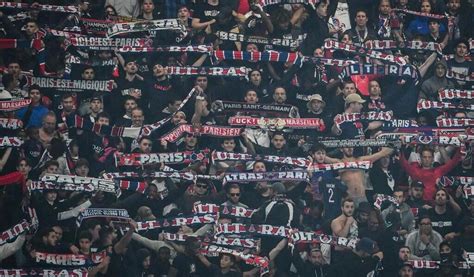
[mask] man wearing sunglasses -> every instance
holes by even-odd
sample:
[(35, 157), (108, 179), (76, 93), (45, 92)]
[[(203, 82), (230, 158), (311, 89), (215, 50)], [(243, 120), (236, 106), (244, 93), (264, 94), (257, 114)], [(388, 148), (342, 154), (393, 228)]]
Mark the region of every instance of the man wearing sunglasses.
[(221, 205), (230, 206), (236, 206), (246, 208), (248, 208), (248, 206), (240, 202), (241, 191), (239, 185), (237, 184), (229, 184), (226, 189), (226, 195), (228, 200)]

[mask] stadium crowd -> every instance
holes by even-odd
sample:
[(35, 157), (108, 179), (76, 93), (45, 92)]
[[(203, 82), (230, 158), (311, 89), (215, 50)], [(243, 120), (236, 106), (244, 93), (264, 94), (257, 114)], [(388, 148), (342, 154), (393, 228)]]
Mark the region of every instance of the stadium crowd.
[(0, 182), (0, 276), (354, 276), (474, 276), (474, 176), (472, 152), (474, 141), (473, 2), (462, 0), (61, 0), (16, 1), (0, 3)]

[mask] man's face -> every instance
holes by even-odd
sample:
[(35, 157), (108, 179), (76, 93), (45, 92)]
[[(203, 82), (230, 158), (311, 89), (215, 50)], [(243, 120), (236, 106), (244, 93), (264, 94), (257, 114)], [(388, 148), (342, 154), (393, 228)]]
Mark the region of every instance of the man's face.
[(260, 162), (256, 162), (253, 169), (253, 172), (266, 172), (266, 167), (264, 163)]
[(413, 277), (414, 275), (413, 269), (409, 266), (403, 266), (399, 271), (399, 275), (402, 277)]
[(185, 143), (188, 147), (193, 148), (196, 146), (197, 142), (197, 138), (195, 136), (191, 135), (188, 134), (185, 138)]
[(432, 228), (431, 221), (429, 218), (424, 218), (420, 221), (419, 226), (419, 228), (421, 232), (427, 233), (431, 232)]
[(36, 89), (32, 89), (29, 93), (29, 96), (33, 104), (34, 103), (39, 103), (41, 99), (41, 95), (40, 91)]
[(195, 184), (195, 190), (198, 195), (202, 195), (206, 194), (206, 193), (208, 190), (208, 184), (203, 183), (199, 183), (199, 182)]
[(168, 107), (169, 111), (173, 113), (177, 111), (182, 103), (182, 101), (180, 100), (176, 100), (178, 101), (174, 101), (172, 104), (168, 104)]
[(371, 81), (369, 84), (369, 92), (370, 96), (375, 97), (376, 97), (380, 96), (381, 92), (381, 89), (379, 83), (376, 81)]
[(54, 202), (57, 198), (57, 192), (53, 191), (48, 191), (50, 192), (47, 192), (45, 197), (48, 202)]
[(403, 203), (405, 199), (404, 194), (402, 191), (395, 191), (393, 194), (394, 198), (397, 199), (398, 203), (401, 204)]
[(128, 62), (125, 67), (125, 72), (129, 74), (136, 74), (138, 70), (138, 68), (136, 62)]
[(445, 245), (441, 246), (440, 250), (440, 254), (449, 254), (453, 251), (451, 249), (448, 245)]
[(87, 177), (87, 176), (89, 172), (89, 167), (85, 166), (87, 165), (83, 165), (81, 166), (76, 168), (76, 174), (79, 176)]
[(200, 87), (204, 90), (206, 90), (208, 85), (208, 81), (207, 77), (198, 77), (195, 82), (196, 85)]
[(248, 44), (246, 47), (246, 51), (249, 52), (258, 52), (258, 48), (257, 45), (250, 43), (252, 44)]
[(356, 19), (355, 19), (357, 26), (365, 28), (368, 20), (365, 12), (361, 12), (359, 11), (356, 15)]
[(25, 160), (22, 160), (17, 167), (17, 170), (21, 173), (25, 175), (26, 175), (30, 172), (31, 168)]
[(110, 122), (109, 118), (105, 117), (99, 117), (97, 121), (97, 124), (107, 126), (109, 126)]
[(321, 265), (323, 262), (323, 257), (321, 252), (319, 251), (311, 251), (310, 255), (309, 256), (309, 261), (314, 265)]
[(272, 143), (274, 147), (274, 148), (278, 149), (282, 149), (286, 143), (286, 142), (285, 138), (281, 135), (274, 135), (274, 137), (272, 139)]
[(421, 199), (423, 195), (424, 189), (421, 187), (412, 187), (411, 190), (411, 196), (416, 199)]
[(439, 206), (443, 206), (446, 205), (447, 201), (447, 196), (445, 191), (440, 190), (440, 191), (437, 192), (435, 196), (435, 204)]
[(74, 107), (74, 102), (72, 97), (68, 97), (64, 99), (63, 98), (62, 103), (63, 109), (65, 112), (69, 112), (73, 111)]
[(85, 238), (79, 240), (79, 248), (84, 252), (88, 252), (90, 249), (91, 245), (91, 241), (89, 239)]
[(53, 164), (51, 165), (49, 165), (46, 169), (46, 173), (51, 174), (57, 174), (58, 172), (58, 166), (57, 166)]
[(244, 99), (246, 103), (250, 104), (254, 104), (258, 102), (258, 100), (257, 93), (254, 91), (248, 91), (246, 94), (245, 98)]
[(144, 119), (144, 115), (142, 110), (138, 110), (136, 109), (132, 111), (131, 117), (132, 121), (132, 125), (135, 127), (139, 127), (143, 125)]
[(423, 151), (421, 154), (421, 161), (422, 167), (427, 168), (431, 168), (433, 163), (434, 159), (433, 155), (431, 151)]
[(154, 5), (152, 0), (145, 0), (143, 3), (143, 12), (146, 13), (151, 13), (154, 9)]
[(178, 18), (182, 20), (187, 20), (185, 19), (189, 18), (190, 14), (189, 10), (185, 7), (178, 9)]
[(343, 206), (342, 208), (342, 212), (345, 216), (350, 217), (353, 215), (354, 211), (354, 203), (352, 202), (345, 201)]
[(95, 69), (89, 68), (85, 70), (84, 70), (82, 74), (81, 75), (82, 79), (87, 80), (94, 80), (95, 78), (95, 74), (94, 70)]
[(461, 57), (465, 57), (467, 53), (467, 49), (468, 49), (466, 45), (464, 43), (460, 43), (456, 46), (455, 51), (456, 56)]
[(411, 252), (409, 248), (405, 248), (405, 247), (400, 249), (398, 255), (399, 255), (399, 259), (405, 262), (408, 261), (408, 260), (410, 256)]
[(239, 202), (240, 198), (240, 189), (238, 188), (231, 188), (228, 194), (227, 195), (228, 199), (234, 204), (237, 204)]
[(126, 101), (124, 105), (125, 107), (126, 112), (131, 114), (131, 112), (135, 107), (136, 109), (137, 105), (136, 101), (130, 99)]
[(8, 73), (12, 75), (17, 76), (20, 74), (21, 70), (20, 65), (17, 63), (10, 63), (8, 66)]
[(431, 11), (431, 4), (427, 1), (423, 1), (421, 4), (421, 12), (424, 13), (430, 13)]
[(152, 141), (148, 139), (142, 139), (139, 145), (139, 148), (142, 153), (151, 153), (152, 145)]
[(91, 111), (95, 113), (99, 113), (102, 109), (102, 103), (101, 101), (96, 99), (96, 100), (91, 101), (90, 105)]
[(374, 216), (372, 216), (367, 219), (368, 228), (371, 231), (375, 231), (379, 228), (380, 224), (379, 220)]
[(261, 79), (261, 73), (258, 71), (253, 71), (250, 76), (250, 80), (252, 83), (253, 84), (257, 86), (260, 85)]
[(225, 150), (223, 151), (229, 152), (233, 152), (235, 150), (236, 144), (234, 140), (232, 139), (228, 139), (230, 140), (224, 140), (222, 144), (221, 143), (221, 147)]
[(50, 246), (56, 246), (58, 238), (56, 233), (53, 231), (52, 231), (48, 233), (47, 240), (47, 245)]
[(48, 115), (43, 119), (42, 126), (45, 132), (46, 131), (48, 133), (53, 133), (56, 127), (56, 118), (57, 117)]
[(165, 75), (166, 72), (164, 67), (160, 64), (156, 64), (155, 66), (154, 64), (153, 71), (153, 75), (157, 77), (161, 77), (161, 76)]
[(379, 6), (379, 12), (383, 15), (388, 15), (390, 12), (390, 5), (389, 1), (381, 1), (381, 2)]
[(439, 23), (435, 22), (434, 23), (433, 21), (429, 23), (429, 27), (430, 33), (433, 33), (434, 34), (439, 32), (439, 27), (440, 27)]
[(346, 157), (353, 157), (354, 148), (347, 147), (343, 147), (345, 148), (342, 148), (343, 155)]
[(320, 112), (322, 109), (324, 105), (323, 102), (322, 102), (318, 100), (312, 100), (310, 103), (311, 110), (315, 112)]
[(283, 88), (280, 87), (275, 89), (273, 97), (275, 102), (279, 104), (283, 104), (286, 100), (287, 99), (286, 94), (286, 92), (284, 88)]
[(32, 22), (28, 22), (26, 26), (25, 31), (27, 35), (31, 35), (35, 34), (38, 30), (38, 25), (36, 23)]
[(324, 163), (324, 160), (326, 156), (326, 151), (324, 150), (320, 150), (316, 151), (313, 155), (313, 159), (314, 159), (316, 163)]
[(61, 241), (62, 240), (63, 232), (62, 228), (58, 226), (53, 226), (52, 228), (56, 234), (58, 239), (58, 241)]
[(348, 83), (344, 85), (343, 89), (343, 93), (344, 97), (346, 97), (351, 94), (356, 93), (356, 87), (354, 83)]
[(223, 255), (220, 260), (220, 266), (222, 269), (227, 268), (229, 268), (233, 266), (233, 262), (231, 258), (227, 255)]
[(350, 35), (346, 34), (344, 34), (342, 38), (341, 42), (348, 44), (352, 44), (352, 39)]
[(184, 114), (185, 113), (179, 112), (175, 114), (172, 119), (173, 124), (177, 125), (178, 124), (182, 123), (183, 122), (187, 119), (186, 118)]
[(444, 77), (446, 74), (446, 68), (442, 65), (437, 65), (435, 71), (437, 77), (440, 78)]
[(448, 0), (447, 6), (449, 10), (449, 11), (453, 12), (457, 12), (460, 9), (461, 5), (461, 0), (450, 0), (449, 2)]

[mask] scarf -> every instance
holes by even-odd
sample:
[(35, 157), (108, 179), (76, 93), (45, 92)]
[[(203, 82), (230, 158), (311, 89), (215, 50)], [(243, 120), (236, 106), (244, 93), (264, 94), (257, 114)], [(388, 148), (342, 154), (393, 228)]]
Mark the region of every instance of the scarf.
[(436, 123), (438, 127), (473, 127), (474, 125), (474, 119), (466, 118), (439, 118), (441, 119), (437, 119)]
[(281, 130), (286, 128), (291, 129), (314, 129), (321, 132), (325, 130), (326, 128), (323, 120), (318, 118), (259, 118), (243, 116), (233, 116), (235, 117), (230, 117), (228, 121), (229, 125), (234, 126), (257, 127), (268, 130)]
[(76, 222), (78, 227), (79, 226), (80, 226), (83, 220), (89, 219), (92, 218), (113, 218), (114, 220), (123, 221), (129, 221), (130, 217), (127, 210), (123, 209), (103, 208), (88, 208), (84, 210), (83, 210), (79, 215)]
[(419, 101), (417, 105), (417, 109), (418, 113), (422, 110), (436, 109), (438, 110), (442, 109), (443, 110), (449, 109), (462, 110), (474, 110), (474, 106), (472, 103), (471, 105), (455, 104), (446, 102), (442, 102), (425, 100), (423, 100), (423, 99)]
[(38, 276), (59, 277), (85, 277), (89, 276), (87, 268), (81, 268), (77, 269), (0, 269), (0, 276)]
[(191, 225), (200, 224), (211, 224), (216, 222), (216, 216), (210, 214), (199, 216), (197, 215), (189, 217), (178, 217), (167, 219), (160, 219), (149, 221), (136, 222), (138, 226), (137, 231), (149, 230), (166, 228), (173, 227), (187, 226)]
[(88, 130), (104, 136), (121, 137), (137, 138), (139, 135), (142, 128), (138, 127), (123, 127), (102, 125), (92, 122), (88, 119), (82, 117), (78, 115), (74, 115), (66, 118), (66, 124), (68, 128), (75, 128), (84, 130)]
[(390, 76), (407, 77), (413, 79), (418, 79), (418, 74), (417, 69), (411, 65), (403, 65), (387, 64), (383, 65), (367, 64), (354, 64), (346, 67), (343, 70), (339, 75), (339, 79), (345, 79), (351, 76), (356, 75), (377, 75)]
[(370, 169), (372, 165), (371, 161), (354, 161), (350, 162), (343, 162), (328, 164), (322, 164), (316, 163), (312, 164), (308, 170), (308, 171), (317, 172), (334, 170), (347, 169), (359, 169), (368, 170)]
[(287, 171), (283, 172), (260, 172), (252, 173), (254, 172), (231, 173), (226, 173), (222, 183), (224, 184), (228, 182), (235, 183), (240, 183), (259, 182), (268, 181), (272, 182), (279, 181), (308, 181), (308, 173), (305, 171)]
[(19, 129), (23, 128), (23, 124), (22, 120), (18, 119), (10, 118), (0, 118), (0, 129), (18, 130)]
[(270, 50), (270, 51), (257, 52), (257, 51), (250, 52), (244, 51), (216, 50), (211, 57), (211, 61), (214, 63), (224, 60), (237, 60), (257, 62), (261, 61), (270, 62), (279, 62), (290, 63), (295, 65), (302, 66), (303, 60), (298, 53), (282, 52)]
[(226, 235), (242, 235), (244, 234), (249, 235), (270, 236), (283, 238), (287, 238), (291, 232), (291, 229), (287, 228), (284, 226), (274, 226), (266, 224), (253, 224), (231, 223), (225, 223), (223, 224), (217, 224), (215, 231), (215, 236)]
[(111, 193), (116, 193), (116, 188), (114, 184), (99, 184), (95, 185), (91, 183), (73, 184), (75, 183), (59, 183), (43, 181), (33, 181), (26, 185), (29, 192), (30, 191), (54, 190), (75, 191), (92, 192), (99, 191)]
[(9, 111), (13, 111), (29, 106), (31, 102), (31, 99), (19, 99), (17, 100), (1, 100), (0, 103), (0, 111), (4, 111), (8, 112)]
[(473, 90), (467, 90), (447, 89), (443, 89), (438, 92), (440, 100), (442, 101), (446, 99), (450, 100), (453, 99), (467, 99), (471, 100), (474, 99), (473, 94)]
[(302, 38), (295, 39), (279, 38), (271, 38), (256, 36), (248, 36), (243, 34), (223, 31), (218, 31), (216, 34), (220, 40), (226, 41), (243, 42), (248, 43), (278, 46), (296, 48), (300, 46), (300, 45), (303, 40)]
[(229, 216), (239, 218), (246, 218), (250, 219), (255, 211), (256, 210), (248, 209), (243, 207), (237, 206), (232, 206), (211, 204), (207, 204), (195, 203), (192, 210), (193, 214), (212, 214)]
[(86, 18), (80, 18), (80, 23), (86, 33), (90, 35), (99, 35), (103, 36), (107, 34), (108, 29), (112, 27), (114, 23), (113, 21), (107, 20), (102, 20)]
[(330, 148), (359, 147), (374, 147), (387, 146), (389, 145), (389, 141), (385, 139), (367, 139), (363, 140), (355, 139), (349, 139), (345, 140), (332, 140), (318, 141), (323, 144), (327, 147)]
[(380, 210), (382, 205), (384, 201), (388, 201), (392, 203), (393, 204), (398, 207), (400, 205), (397, 199), (392, 196), (390, 196), (382, 194), (377, 194), (376, 197), (376, 199), (374, 203), (374, 207), (375, 207)]
[(352, 53), (362, 56), (375, 59), (382, 60), (386, 62), (395, 63), (402, 66), (406, 65), (407, 63), (403, 57), (391, 55), (365, 48), (366, 47), (357, 46), (352, 44), (348, 44), (329, 39), (325, 40), (324, 48), (327, 49), (340, 50), (345, 52)]
[(78, 7), (76, 6), (66, 6), (46, 5), (42, 5), (40, 4), (33, 8), (32, 5), (26, 3), (4, 2), (0, 2), (0, 8), (22, 9), (39, 9), (37, 10), (44, 11), (56, 12), (67, 13), (78, 13), (79, 11)]
[(35, 263), (42, 263), (51, 265), (62, 266), (74, 266), (76, 267), (85, 266), (89, 260), (94, 264), (100, 264), (107, 255), (107, 253), (104, 249), (103, 251), (95, 253), (91, 253), (90, 255), (76, 254), (60, 254), (40, 252), (36, 251), (35, 254)]
[(41, 39), (34, 39), (30, 40), (18, 39), (2, 38), (4, 39), (0, 39), (0, 49), (13, 49), (17, 48), (24, 49), (28, 49), (32, 48), (38, 51), (39, 51), (43, 48)]
[(114, 154), (115, 164), (117, 167), (124, 166), (140, 166), (156, 164), (162, 163), (167, 164), (189, 164), (198, 161), (206, 161), (208, 158), (209, 151), (198, 151), (194, 152), (190, 151), (183, 151), (185, 152), (162, 153), (151, 153), (147, 154), (141, 153), (134, 153), (126, 154), (117, 152)]
[(181, 45), (171, 46), (159, 46), (155, 48), (153, 47), (146, 47), (132, 46), (126, 45), (116, 50), (119, 52), (129, 52), (127, 53), (134, 52), (140, 53), (147, 52), (171, 52), (184, 53), (188, 52), (203, 53), (209, 53), (213, 51), (212, 45), (187, 45), (179, 46)]
[(171, 75), (190, 76), (202, 75), (209, 76), (232, 77), (247, 77), (248, 73), (250, 69), (245, 67), (208, 67), (176, 66), (171, 66), (167, 68), (167, 74)]
[(175, 142), (185, 133), (196, 135), (205, 135), (224, 138), (227, 137), (236, 137), (240, 136), (242, 132), (242, 128), (235, 128), (227, 127), (212, 125), (203, 125), (198, 129), (191, 125), (187, 124), (182, 124), (160, 138), (160, 140), (163, 139), (169, 142)]
[(374, 111), (368, 111), (370, 112), (362, 113), (345, 113), (336, 115), (334, 119), (334, 123), (337, 125), (340, 125), (345, 122), (354, 122), (362, 120), (375, 121), (391, 121), (393, 116), (393, 112), (391, 111), (386, 112), (382, 111), (378, 112)]
[(179, 31), (181, 34), (180, 38), (177, 39), (177, 42), (181, 41), (187, 34), (186, 27), (180, 23), (179, 19), (163, 19), (159, 20), (154, 20), (146, 21), (132, 22), (116, 23), (110, 26), (107, 31), (107, 36), (110, 37), (122, 34), (127, 34), (135, 32), (145, 32), (155, 30), (161, 31), (172, 30)]
[(42, 88), (48, 88), (57, 90), (55, 92), (64, 91), (80, 92), (87, 91), (95, 91), (112, 92), (114, 80), (74, 80), (60, 79), (40, 77), (32, 77), (28, 79), (28, 85), (37, 85)]
[(18, 137), (13, 137), (3, 136), (5, 137), (0, 137), (0, 148), (16, 147), (20, 147), (23, 143), (23, 141)]
[(291, 246), (292, 245), (303, 243), (308, 244), (317, 243), (321, 244), (325, 244), (344, 247), (346, 248), (355, 249), (357, 242), (360, 240), (356, 238), (350, 238), (340, 237), (312, 232), (295, 231), (291, 233), (288, 244)]
[[(258, 244), (257, 240), (250, 238), (231, 238), (219, 236), (212, 238), (208, 236), (202, 236), (198, 237), (201, 241), (201, 245), (206, 245), (213, 244), (227, 247), (244, 249), (248, 249), (255, 250)], [(168, 233), (163, 233), (164, 240), (168, 241), (179, 242), (185, 242), (189, 236), (184, 234)], [(196, 236), (191, 236), (194, 237)]]
[(136, 38), (112, 38), (90, 37), (75, 37), (67, 39), (71, 46), (72, 45), (76, 47), (82, 48), (86, 48), (89, 50), (114, 50), (118, 48), (127, 47), (149, 47), (152, 45), (152, 41), (150, 39)]
[(404, 41), (403, 48), (397, 41), (389, 40), (370, 40), (364, 45), (369, 49), (380, 50), (384, 51), (389, 50), (397, 50), (401, 48), (413, 50), (422, 50), (435, 51), (442, 54), (442, 49), (440, 44), (434, 42), (412, 41)]
[(448, 17), (444, 15), (425, 13), (405, 9), (401, 9), (395, 8), (391, 10), (394, 12), (400, 12), (402, 13), (416, 15), (416, 16), (432, 18), (437, 19), (445, 19)]
[(281, 4), (305, 4), (310, 5), (314, 8), (316, 7), (314, 6), (322, 1), (318, 0), (258, 0), (257, 3), (263, 7), (270, 5)]
[(335, 59), (319, 57), (306, 57), (305, 55), (304, 60), (306, 62), (310, 62), (317, 65), (323, 65), (341, 67), (345, 67), (352, 64), (358, 64), (359, 62), (355, 60), (349, 60), (347, 59), (343, 60), (339, 59)]
[(190, 172), (163, 171), (157, 171), (155, 172), (146, 172), (142, 173), (132, 172), (113, 172), (105, 173), (101, 176), (105, 179), (116, 179), (139, 178), (170, 178), (186, 180), (190, 181), (194, 181), (198, 179), (217, 180), (221, 177), (213, 175), (206, 175), (194, 174)]
[(230, 113), (245, 112), (250, 112), (254, 113), (261, 112), (270, 113), (278, 115), (284, 115), (292, 117), (297, 113), (297, 108), (291, 105), (283, 104), (250, 104), (239, 102), (224, 101), (218, 100), (213, 103), (215, 107), (212, 109), (218, 112)]
[(308, 159), (301, 157), (295, 158), (289, 157), (285, 157), (270, 155), (256, 155), (236, 153), (228, 152), (214, 151), (212, 154), (212, 159), (213, 163), (220, 161), (262, 161), (268, 163), (272, 163), (292, 165), (298, 167), (306, 167), (311, 163)]
[(6, 230), (1, 233), (0, 234), (0, 245), (3, 245), (13, 240), (23, 233), (28, 231), (29, 230), (33, 227), (31, 223), (27, 222), (26, 220), (22, 220), (21, 222)]

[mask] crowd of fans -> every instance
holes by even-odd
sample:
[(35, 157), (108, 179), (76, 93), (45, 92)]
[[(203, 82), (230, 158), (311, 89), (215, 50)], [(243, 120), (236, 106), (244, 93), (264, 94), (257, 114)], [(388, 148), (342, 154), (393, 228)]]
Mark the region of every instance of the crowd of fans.
[[(33, 276), (32, 270), (50, 269), (48, 276), (301, 276), (473, 276), (474, 253), (474, 193), (470, 193), (474, 172), (472, 168), (473, 84), (472, 44), (473, 2), (461, 0), (328, 0), (315, 1), (221, 0), (43, 0), (0, 3), (1, 120), (0, 173), (0, 249), (0, 276)], [(95, 47), (78, 45), (79, 39), (108, 37), (99, 27), (175, 18), (183, 30), (160, 27), (121, 32), (110, 39), (135, 43), (145, 38), (148, 44)], [(113, 179), (117, 188), (111, 193), (94, 184), (92, 191), (83, 189), (92, 179), (73, 184), (76, 189), (52, 181), (53, 187), (34, 188), (50, 176), (71, 175), (106, 180), (106, 173), (137, 172), (132, 178)], [(149, 228), (143, 223), (195, 217), (198, 204), (216, 204), (220, 215), (212, 221)], [(309, 177), (303, 180), (290, 177), (273, 180), (232, 181), (227, 174), (303, 171)], [(121, 163), (128, 153), (171, 156), (185, 152), (188, 162)], [(241, 235), (221, 230), (233, 225), (286, 227), (286, 235), (253, 233)], [(363, 74), (344, 74), (353, 64), (411, 69), (412, 75), (378, 71)], [(110, 90), (49, 85), (45, 78), (111, 84)], [(224, 244), (229, 250), (211, 256), (208, 245), (225, 239), (255, 243), (254, 247)], [(454, 107), (423, 107), (440, 101), (441, 91), (465, 93), (452, 101)], [(94, 209), (128, 212), (125, 220), (113, 216), (87, 217), (83, 212)], [(304, 118), (318, 119), (318, 126), (289, 127), (278, 123), (288, 117), (297, 123)], [(295, 233), (299, 231), (332, 237), (331, 244), (321, 238), (297, 243)], [(235, 127), (228, 118), (259, 118), (258, 125)], [(233, 216), (222, 213), (222, 207), (238, 207), (250, 212), (249, 216)], [(245, 159), (215, 159), (216, 151), (247, 155)], [(347, 120), (351, 114), (391, 115), (389, 119), (371, 118)], [(153, 177), (152, 172), (189, 173), (193, 180), (165, 175)], [(169, 139), (172, 132), (181, 126), (192, 126), (180, 138)], [(451, 119), (468, 119), (454, 129), (439, 123)], [(268, 156), (305, 160), (310, 163), (274, 162)], [(444, 132), (459, 140), (444, 143), (434, 139)], [(261, 58), (238, 58), (240, 51), (262, 53)], [(12, 232), (12, 227), (24, 220), (30, 227), (23, 232)], [(225, 127), (240, 128), (237, 136), (224, 135)], [(391, 41), (395, 47), (374, 47), (379, 41)], [(75, 12), (59, 11), (55, 6), (75, 6)], [(219, 132), (209, 133), (202, 131), (205, 126), (215, 126)], [(85, 260), (80, 266), (66, 262), (78, 257)], [(260, 264), (245, 258), (246, 253), (262, 259)], [(245, 68), (245, 75), (234, 74), (227, 70)], [(206, 45), (208, 51), (192, 51), (196, 45)], [(371, 168), (347, 167), (368, 162)], [(10, 138), (21, 138), (21, 145), (15, 145)], [(301, 61), (282, 60), (283, 54)], [(330, 168), (330, 164), (341, 164), (344, 169)], [(329, 147), (324, 141), (333, 141), (337, 147)], [(282, 119), (274, 124), (264, 124), (276, 118)], [(363, 147), (355, 142), (374, 142)], [(215, 58), (221, 49), (225, 58)], [(124, 47), (136, 47), (137, 51), (127, 51)], [(288, 113), (276, 109), (291, 107)], [(131, 183), (141, 187), (133, 190)]]

